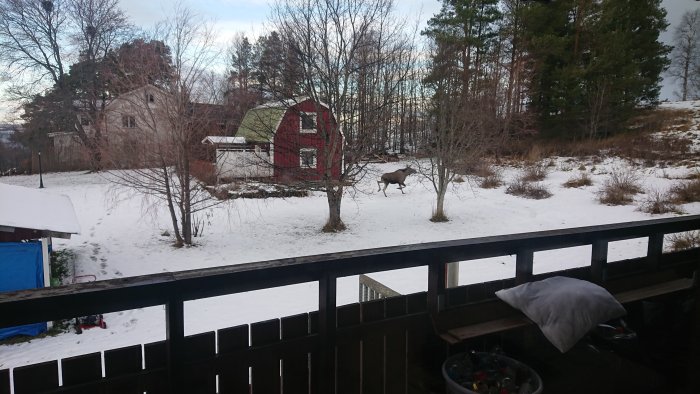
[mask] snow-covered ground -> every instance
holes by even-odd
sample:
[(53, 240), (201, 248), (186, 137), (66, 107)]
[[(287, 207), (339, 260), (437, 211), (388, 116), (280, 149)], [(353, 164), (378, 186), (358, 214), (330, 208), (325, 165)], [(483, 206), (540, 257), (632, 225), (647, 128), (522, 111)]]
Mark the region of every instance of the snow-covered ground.
[[(429, 220), (436, 196), (427, 182), (414, 175), (408, 178), (405, 195), (392, 186), (387, 191), (388, 197), (377, 191), (376, 174), (401, 168), (405, 163), (376, 164), (372, 168), (373, 174), (345, 196), (342, 213), (349, 230), (339, 234), (325, 234), (320, 231), (328, 213), (325, 198), (320, 192), (304, 198), (240, 199), (213, 208), (208, 212), (203, 238), (197, 238), (197, 247), (176, 249), (171, 246), (172, 239), (161, 234), (168, 229), (169, 220), (163, 208), (155, 208), (127, 189), (115, 186), (103, 175), (76, 173), (50, 173), (43, 176), (48, 191), (69, 195), (76, 210), (83, 233), (68, 240), (55, 240), (55, 249), (69, 248), (77, 253), (76, 275), (95, 275), (99, 280), (145, 274), (235, 264), (279, 258), (385, 246), (652, 219), (651, 215), (640, 212), (637, 204), (626, 206), (607, 206), (597, 203), (596, 194), (611, 169), (629, 166), (623, 160), (611, 159), (596, 163), (554, 157), (545, 183), (554, 196), (548, 199), (531, 200), (505, 194), (505, 186), (495, 189), (479, 189), (474, 182), (458, 183), (447, 196), (446, 211), (451, 220), (446, 223), (433, 223)], [(161, 306), (106, 314), (108, 328), (88, 330), (81, 335), (71, 332), (18, 344), (0, 346), (0, 369), (164, 339), (164, 311)], [(186, 333), (190, 334), (304, 312), (317, 309), (317, 284), (308, 283), (260, 291), (213, 298), (186, 303)], [(514, 276), (515, 256), (461, 263), (460, 284)], [(534, 271), (541, 272), (589, 264), (590, 246), (555, 251), (536, 253)], [(427, 270), (422, 268), (371, 274), (374, 278), (400, 293), (421, 291), (427, 288)], [(665, 190), (695, 168), (630, 167), (639, 175), (645, 188)], [(646, 251), (646, 239), (611, 243), (610, 261), (644, 255)], [(340, 278), (338, 285), (338, 304), (356, 303), (358, 295), (358, 277)], [(564, 188), (562, 184), (580, 171), (581, 164), (592, 177), (594, 185), (579, 189)], [(15, 176), (0, 179), (4, 183), (34, 187), (38, 185), (38, 176)], [(700, 202), (681, 206), (687, 214), (700, 214)], [(505, 182), (515, 177), (520, 169), (502, 168)], [(640, 201), (646, 196), (638, 195), (635, 201)]]

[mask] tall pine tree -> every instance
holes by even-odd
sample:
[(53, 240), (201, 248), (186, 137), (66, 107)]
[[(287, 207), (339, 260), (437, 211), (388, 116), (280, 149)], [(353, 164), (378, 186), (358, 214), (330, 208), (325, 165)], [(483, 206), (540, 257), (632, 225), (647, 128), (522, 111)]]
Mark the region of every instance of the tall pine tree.
[(659, 33), (666, 28), (665, 13), (659, 0), (561, 0), (547, 4), (533, 3), (524, 11), (532, 71), (532, 106), (539, 116), (541, 128), (546, 134), (574, 138), (596, 138), (618, 132), (639, 106), (656, 102), (658, 98), (661, 73), (668, 64), (666, 56), (669, 49), (658, 41)]

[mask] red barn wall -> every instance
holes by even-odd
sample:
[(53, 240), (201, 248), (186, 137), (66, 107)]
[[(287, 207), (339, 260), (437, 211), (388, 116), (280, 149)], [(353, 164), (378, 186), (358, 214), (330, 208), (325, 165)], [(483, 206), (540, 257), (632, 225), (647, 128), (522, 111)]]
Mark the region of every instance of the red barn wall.
[[(337, 127), (335, 120), (328, 109), (324, 107), (319, 107), (318, 111), (312, 100), (306, 100), (287, 110), (274, 136), (274, 163), (275, 167), (274, 174), (275, 178), (282, 181), (309, 180), (322, 180), (325, 166), (326, 155), (324, 151), (324, 134), (319, 131), (315, 133), (300, 133), (300, 119), (299, 112), (317, 112), (317, 131), (323, 127), (327, 130), (331, 130), (330, 137), (336, 139), (338, 148), (332, 158), (331, 175), (333, 179), (339, 179), (341, 171), (342, 136)], [(300, 168), (299, 148), (315, 148), (317, 152), (317, 165), (315, 169)]]

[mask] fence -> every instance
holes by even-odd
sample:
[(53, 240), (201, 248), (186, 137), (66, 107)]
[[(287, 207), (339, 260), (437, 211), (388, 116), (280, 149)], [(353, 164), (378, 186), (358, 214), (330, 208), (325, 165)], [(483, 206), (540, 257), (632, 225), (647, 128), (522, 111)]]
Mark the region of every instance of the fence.
[[(700, 264), (700, 247), (680, 252), (663, 253), (664, 234), (700, 229), (700, 215), (669, 219), (410, 245), (291, 258), (239, 265), (127, 278), (62, 287), (0, 294), (0, 327), (165, 304), (167, 341), (140, 345), (61, 360), (62, 386), (58, 387), (58, 362), (54, 361), (13, 369), (14, 394), (47, 392), (210, 393), (392, 393), (425, 392), (414, 369), (428, 357), (442, 357), (439, 353), (428, 352), (424, 345), (434, 339), (429, 313), (439, 313), (442, 305), (452, 305), (493, 297), (494, 290), (533, 279), (533, 252), (592, 244), (591, 266), (575, 269), (578, 275), (601, 283), (610, 278), (631, 277), (638, 272), (694, 272)], [(236, 327), (188, 337), (184, 336), (184, 301), (311, 281), (319, 282), (319, 311)], [(428, 265), (428, 292), (336, 307), (336, 279), (340, 277)], [(445, 290), (445, 263), (514, 254), (516, 258), (515, 278)], [(649, 241), (646, 257), (607, 264), (608, 242), (647, 236)], [(10, 371), (0, 372), (0, 394), (10, 393)]]

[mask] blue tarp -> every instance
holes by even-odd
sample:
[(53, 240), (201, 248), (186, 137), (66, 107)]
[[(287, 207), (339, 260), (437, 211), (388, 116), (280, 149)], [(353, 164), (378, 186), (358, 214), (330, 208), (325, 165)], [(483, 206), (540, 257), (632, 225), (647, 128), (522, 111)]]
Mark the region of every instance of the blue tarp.
[[(37, 288), (42, 288), (44, 283), (43, 274), (41, 242), (11, 243), (0, 243), (0, 292), (7, 291)], [(0, 340), (17, 335), (36, 335), (46, 330), (46, 322), (0, 329)]]

